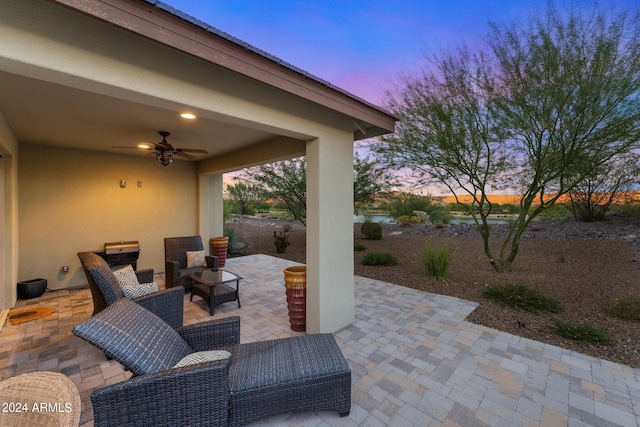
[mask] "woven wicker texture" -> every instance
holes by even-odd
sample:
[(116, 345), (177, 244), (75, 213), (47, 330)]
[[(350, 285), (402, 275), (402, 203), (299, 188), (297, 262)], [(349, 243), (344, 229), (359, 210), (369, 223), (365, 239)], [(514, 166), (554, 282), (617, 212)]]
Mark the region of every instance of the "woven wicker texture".
[(35, 427), (78, 426), (81, 413), (81, 402), (79, 393), (74, 384), (64, 374), (52, 372), (32, 372), (10, 378), (0, 383), (0, 402), (10, 405), (0, 412), (0, 425), (10, 427)]
[(218, 268), (218, 258), (213, 256), (205, 256), (206, 266), (187, 268), (187, 252), (198, 251), (204, 250), (202, 240), (200, 236), (190, 236), (186, 237), (173, 237), (164, 239), (165, 253), (165, 273), (166, 287), (169, 288), (178, 286), (182, 286), (189, 291), (193, 284), (191, 279), (189, 273), (202, 271), (207, 268)]
[(110, 305), (114, 303), (119, 299), (125, 297), (121, 287), (111, 269), (106, 265), (102, 265), (89, 268), (88, 271), (100, 290), (107, 304)]
[[(112, 303), (118, 299), (124, 297), (123, 291), (114, 288), (119, 286), (110, 268), (104, 259), (91, 252), (78, 253), (90, 287), (94, 304), (94, 316), (108, 306), (107, 299)], [(173, 328), (177, 328), (183, 326), (184, 302), (184, 291), (177, 288), (133, 298), (135, 302), (158, 316)], [(135, 272), (139, 282), (144, 283), (153, 282), (153, 269), (148, 269)], [(108, 299), (103, 294), (103, 290), (108, 294)], [(94, 276), (98, 279), (94, 281)]]
[(238, 426), (247, 424), (264, 417), (280, 413), (312, 410), (319, 411), (336, 411), (342, 414), (349, 414), (351, 402), (351, 371), (333, 336), (329, 334), (317, 334), (237, 345), (227, 348), (231, 355), (231, 363), (229, 369), (229, 382), (231, 390), (230, 415), (230, 425)]
[(187, 344), (176, 331), (154, 314), (132, 301), (122, 298), (95, 316), (75, 327), (73, 333), (89, 342), (104, 351), (106, 355), (121, 363), (126, 369), (138, 375), (150, 374), (173, 367), (181, 359), (194, 351)]
[[(226, 350), (232, 354), (229, 359), (199, 363), (138, 376), (122, 382), (96, 390), (91, 396), (95, 427), (104, 426), (240, 426), (268, 416), (280, 413), (306, 411), (336, 411), (342, 415), (348, 414), (351, 406), (351, 371), (332, 335), (328, 334), (303, 336), (239, 345), (240, 322), (238, 317), (208, 321), (176, 329), (178, 333), (193, 351)], [(153, 316), (139, 307), (134, 311), (130, 301), (122, 299), (85, 323), (99, 319), (119, 326), (112, 331), (127, 336), (120, 339), (110, 332), (97, 347), (115, 341), (118, 347), (131, 347), (130, 336), (139, 334), (150, 338), (145, 352), (157, 351), (167, 337), (157, 332), (161, 325), (141, 319)], [(123, 318), (135, 319), (126, 322)]]

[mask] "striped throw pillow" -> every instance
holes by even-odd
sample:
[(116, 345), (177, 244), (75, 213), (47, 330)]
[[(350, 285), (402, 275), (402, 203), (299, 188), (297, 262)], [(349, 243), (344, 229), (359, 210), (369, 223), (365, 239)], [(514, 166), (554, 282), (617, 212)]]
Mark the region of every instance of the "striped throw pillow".
[(126, 285), (122, 286), (123, 293), (126, 299), (133, 299), (137, 297), (143, 296), (159, 292), (158, 284), (155, 282), (149, 282), (151, 283), (146, 283), (134, 285)]
[(232, 355), (228, 351), (220, 350), (212, 350), (210, 351), (204, 351), (192, 353), (186, 356), (179, 361), (174, 367), (175, 368), (182, 367), (205, 362), (228, 359)]
[(126, 286), (135, 285), (139, 285), (139, 282), (134, 270), (131, 265), (126, 265), (128, 266), (118, 269), (113, 272), (117, 280), (121, 287)]

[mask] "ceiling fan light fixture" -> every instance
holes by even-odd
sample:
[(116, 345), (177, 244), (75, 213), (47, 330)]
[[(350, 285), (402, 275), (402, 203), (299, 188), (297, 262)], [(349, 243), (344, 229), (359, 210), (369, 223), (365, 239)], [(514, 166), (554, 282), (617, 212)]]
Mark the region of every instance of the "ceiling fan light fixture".
[(173, 153), (168, 151), (157, 151), (156, 154), (156, 158), (159, 162), (161, 165), (166, 166), (170, 165), (173, 161)]
[(179, 115), (185, 119), (191, 120), (196, 119), (196, 115), (195, 115), (191, 113), (183, 113)]

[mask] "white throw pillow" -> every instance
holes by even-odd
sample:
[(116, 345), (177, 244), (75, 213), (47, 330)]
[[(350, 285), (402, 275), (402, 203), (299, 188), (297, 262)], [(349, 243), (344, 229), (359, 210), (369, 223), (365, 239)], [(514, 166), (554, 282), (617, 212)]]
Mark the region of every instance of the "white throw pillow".
[(187, 268), (200, 267), (207, 267), (205, 256), (205, 250), (199, 251), (186, 251), (187, 263)]
[(175, 368), (182, 367), (205, 362), (212, 361), (228, 359), (232, 355), (228, 351), (220, 350), (213, 350), (207, 351), (196, 352), (188, 355), (181, 359), (174, 367)]
[(159, 288), (157, 282), (149, 282), (151, 283), (146, 283), (134, 285), (123, 285), (122, 290), (125, 298), (130, 299), (159, 292)]
[(121, 287), (139, 285), (139, 281), (131, 264), (126, 266), (113, 272), (117, 280)]

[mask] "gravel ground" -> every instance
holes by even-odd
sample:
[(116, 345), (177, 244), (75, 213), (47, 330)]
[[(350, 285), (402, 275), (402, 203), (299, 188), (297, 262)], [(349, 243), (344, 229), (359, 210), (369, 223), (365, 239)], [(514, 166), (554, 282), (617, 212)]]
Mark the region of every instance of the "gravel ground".
[[(469, 321), (521, 336), (571, 349), (600, 358), (640, 368), (640, 322), (631, 322), (608, 317), (603, 312), (603, 306), (621, 297), (640, 298), (640, 286), (638, 282), (640, 241), (640, 220), (634, 219), (613, 218), (609, 221), (596, 223), (579, 223), (572, 220), (560, 220), (536, 222), (523, 235), (519, 253), (509, 272), (498, 273), (491, 267), (483, 250), (482, 240), (472, 225), (452, 225), (441, 227), (418, 225), (406, 227), (386, 224), (383, 228), (383, 239), (379, 241), (365, 240), (359, 231), (360, 225), (354, 224), (354, 240), (365, 245), (368, 250), (384, 250), (394, 253), (398, 259), (398, 265), (390, 267), (371, 267), (361, 265), (360, 261), (366, 252), (355, 252), (355, 274), (434, 293), (448, 295), (478, 302), (480, 306), (468, 317)], [(233, 220), (228, 224), (239, 229), (248, 243), (247, 254), (262, 253), (305, 263), (305, 228), (301, 224), (267, 219), (242, 218)], [(504, 308), (482, 298), (481, 293), (488, 286), (507, 283), (531, 285), (562, 304), (564, 311), (558, 314), (536, 314)], [(430, 279), (418, 260), (417, 254), (429, 240), (436, 241), (446, 240), (457, 249), (446, 281)], [(565, 322), (591, 325), (605, 330), (613, 340), (613, 344), (607, 346), (578, 343), (552, 334), (553, 317)], [(288, 229), (291, 245), (285, 254), (277, 254), (273, 242), (273, 232)], [(499, 237), (506, 232), (506, 226), (493, 226), (492, 233)]]

